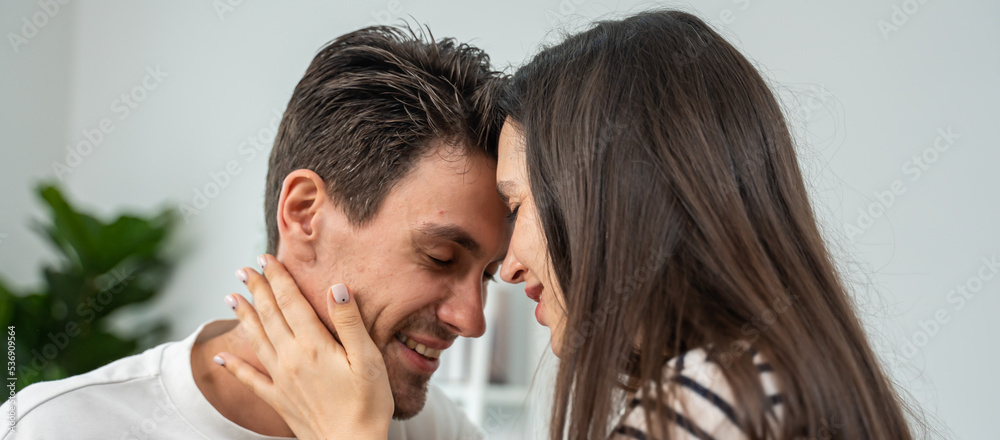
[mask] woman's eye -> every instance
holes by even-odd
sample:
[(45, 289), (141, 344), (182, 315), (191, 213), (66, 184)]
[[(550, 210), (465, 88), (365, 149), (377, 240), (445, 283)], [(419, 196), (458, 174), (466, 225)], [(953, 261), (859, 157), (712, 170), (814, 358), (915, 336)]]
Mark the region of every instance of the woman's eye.
[(515, 223), (517, 218), (518, 210), (519, 212), (520, 205), (516, 205), (513, 209), (506, 217), (507, 222), (510, 223)]

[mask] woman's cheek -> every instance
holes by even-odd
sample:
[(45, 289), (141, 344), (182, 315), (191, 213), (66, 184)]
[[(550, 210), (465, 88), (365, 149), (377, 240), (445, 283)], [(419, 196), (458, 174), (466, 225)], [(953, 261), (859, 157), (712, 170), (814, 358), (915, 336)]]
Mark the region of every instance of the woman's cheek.
[(562, 322), (558, 322), (550, 327), (551, 335), (551, 344), (554, 354), (558, 357), (562, 357), (562, 351), (565, 346), (565, 328)]

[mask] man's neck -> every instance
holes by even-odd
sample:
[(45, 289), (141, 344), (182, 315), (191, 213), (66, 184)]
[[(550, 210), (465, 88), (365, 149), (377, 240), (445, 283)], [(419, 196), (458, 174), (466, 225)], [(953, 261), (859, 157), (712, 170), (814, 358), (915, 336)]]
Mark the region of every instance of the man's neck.
[(194, 381), (201, 392), (213, 407), (226, 418), (242, 427), (262, 435), (285, 437), (295, 437), (284, 421), (273, 408), (254, 394), (224, 368), (213, 362), (213, 357), (218, 353), (224, 351), (237, 356), (255, 367), (262, 372), (266, 371), (256, 356), (249, 342), (243, 334), (241, 325), (237, 324), (231, 330), (207, 340), (195, 343), (191, 352), (191, 364)]

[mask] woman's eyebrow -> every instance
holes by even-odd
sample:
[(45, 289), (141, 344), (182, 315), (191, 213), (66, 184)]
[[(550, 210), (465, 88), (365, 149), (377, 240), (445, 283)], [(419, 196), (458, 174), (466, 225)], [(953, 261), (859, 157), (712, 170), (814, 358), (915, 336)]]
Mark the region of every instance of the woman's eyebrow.
[(512, 181), (506, 180), (497, 183), (497, 192), (500, 197), (505, 204), (509, 205), (509, 193), (513, 191), (515, 185)]

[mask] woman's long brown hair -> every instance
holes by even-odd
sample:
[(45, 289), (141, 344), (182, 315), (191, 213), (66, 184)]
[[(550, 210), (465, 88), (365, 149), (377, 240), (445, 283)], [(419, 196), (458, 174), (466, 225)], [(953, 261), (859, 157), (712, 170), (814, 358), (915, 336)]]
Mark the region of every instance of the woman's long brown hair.
[[(528, 174), (556, 278), (565, 295), (568, 320), (557, 378), (550, 435), (554, 438), (589, 439), (606, 437), (613, 426), (625, 384), (647, 384), (651, 399), (644, 406), (657, 433), (669, 432), (662, 401), (669, 400), (670, 384), (664, 389), (663, 367), (669, 359), (689, 349), (704, 348), (721, 369), (735, 397), (736, 422), (750, 439), (781, 438), (912, 439), (901, 401), (875, 356), (819, 232), (799, 168), (789, 130), (774, 95), (749, 61), (701, 20), (681, 11), (652, 11), (615, 21), (606, 21), (542, 51), (514, 75), (507, 101), (510, 118), (524, 130)], [(771, 408), (751, 356), (758, 351), (771, 363), (781, 393), (783, 418), (774, 430), (766, 421)]]

